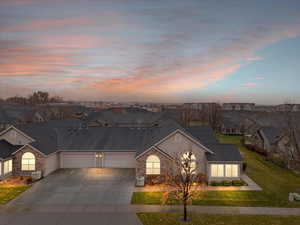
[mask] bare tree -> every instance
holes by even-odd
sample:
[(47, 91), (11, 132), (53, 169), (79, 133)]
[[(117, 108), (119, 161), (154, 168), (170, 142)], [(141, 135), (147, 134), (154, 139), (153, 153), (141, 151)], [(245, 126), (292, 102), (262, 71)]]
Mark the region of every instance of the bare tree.
[(183, 206), (183, 217), (184, 221), (187, 221), (187, 205), (195, 196), (199, 195), (199, 192), (205, 190), (203, 189), (204, 181), (207, 179), (204, 175), (197, 173), (197, 167), (198, 163), (192, 150), (188, 150), (178, 154), (173, 157), (172, 162), (172, 166), (170, 167), (166, 176), (166, 180), (164, 184), (166, 186), (162, 202), (165, 204), (170, 197), (174, 197), (178, 200), (182, 202)]

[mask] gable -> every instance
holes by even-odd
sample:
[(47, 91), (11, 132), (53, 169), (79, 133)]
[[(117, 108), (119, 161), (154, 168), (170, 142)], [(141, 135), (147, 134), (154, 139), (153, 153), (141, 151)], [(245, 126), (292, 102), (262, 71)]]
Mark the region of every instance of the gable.
[(176, 155), (176, 154), (186, 152), (191, 150), (195, 153), (199, 154), (204, 155), (207, 150), (203, 147), (199, 146), (196, 142), (181, 133), (181, 132), (178, 131), (173, 133), (173, 134), (169, 136), (157, 145), (158, 148), (166, 153), (171, 156)]
[(0, 140), (5, 140), (11, 144), (14, 145), (25, 145), (33, 141), (32, 140), (24, 134), (20, 131), (12, 126), (5, 131), (0, 134)]

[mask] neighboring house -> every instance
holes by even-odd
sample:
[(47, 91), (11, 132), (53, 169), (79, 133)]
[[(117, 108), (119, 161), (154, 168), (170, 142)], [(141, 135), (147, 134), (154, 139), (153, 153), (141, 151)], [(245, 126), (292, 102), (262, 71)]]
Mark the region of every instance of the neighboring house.
[(247, 137), (245, 137), (245, 144), (249, 146), (255, 147), (255, 148), (263, 150), (268, 153), (273, 151), (276, 147), (277, 142), (281, 136), (282, 132), (282, 128), (272, 127), (260, 127), (260, 128), (256, 130), (251, 134), (247, 135)]
[(88, 126), (93, 127), (148, 127), (153, 126), (159, 123), (162, 119), (164, 113), (158, 113), (150, 112), (146, 110), (138, 108), (114, 108), (116, 109), (103, 110), (105, 111), (91, 113), (87, 118), (87, 122)]
[(221, 134), (226, 135), (242, 135), (243, 133), (243, 131), (241, 127), (241, 124), (234, 121), (232, 121), (228, 119), (224, 118), (222, 121), (221, 130)]
[(192, 150), (194, 154), (197, 164), (197, 172), (206, 175), (209, 181), (214, 180), (240, 179), (242, 172), (242, 158), (236, 146), (228, 144), (220, 144), (216, 139), (211, 128), (206, 126), (199, 126), (188, 128), (184, 128), (174, 122), (165, 122), (159, 126), (146, 128), (132, 127), (100, 127), (71, 129), (62, 127), (58, 128), (52, 124), (31, 124), (14, 127), (13, 125), (0, 134), (0, 139), (1, 143), (0, 148), (1, 176), (4, 177), (10, 175), (29, 175), (34, 171), (41, 170), (44, 176), (60, 168), (135, 168), (137, 176), (164, 176), (172, 165), (171, 159), (176, 155)]
[(224, 103), (223, 102), (222, 109), (228, 111), (226, 110), (233, 111), (254, 111), (255, 107), (255, 104), (253, 103)]

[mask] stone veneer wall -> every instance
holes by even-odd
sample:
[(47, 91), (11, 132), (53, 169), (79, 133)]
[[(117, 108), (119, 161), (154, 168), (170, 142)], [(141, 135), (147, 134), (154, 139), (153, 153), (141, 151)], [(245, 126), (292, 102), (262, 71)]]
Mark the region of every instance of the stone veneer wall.
[(139, 158), (137, 160), (136, 172), (136, 176), (146, 176), (146, 161), (148, 156), (152, 155), (156, 155), (160, 160), (160, 175), (162, 176), (166, 174), (171, 166), (171, 160), (163, 154), (155, 149), (156, 148), (152, 148), (151, 150), (147, 152)]
[(39, 170), (44, 171), (45, 157), (40, 153), (27, 146), (26, 147), (16, 153), (13, 158), (13, 175), (22, 176), (27, 176), (32, 174), (30, 173), (34, 171), (22, 171), (21, 168), (22, 155), (26, 152), (30, 152), (34, 154), (36, 158), (36, 169), (35, 171)]

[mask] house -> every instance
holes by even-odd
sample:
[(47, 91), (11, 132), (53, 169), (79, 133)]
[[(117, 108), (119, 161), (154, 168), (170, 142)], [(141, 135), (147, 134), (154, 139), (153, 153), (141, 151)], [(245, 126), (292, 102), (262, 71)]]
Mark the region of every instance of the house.
[(115, 108), (98, 112), (94, 112), (88, 115), (87, 122), (88, 126), (93, 127), (101, 126), (118, 127), (146, 127), (153, 126), (159, 123), (165, 113), (157, 113), (146, 111), (148, 110), (132, 107), (128, 108)]
[(242, 135), (243, 133), (243, 131), (241, 127), (241, 124), (234, 121), (230, 120), (226, 118), (225, 117), (222, 121), (221, 130), (221, 134), (226, 135)]
[(49, 123), (12, 126), (0, 133), (0, 173), (2, 178), (11, 175), (29, 175), (34, 171), (42, 171), (43, 177), (60, 168), (134, 168), (136, 172), (136, 176), (142, 176), (146, 177), (153, 176), (163, 177), (172, 166), (172, 158), (178, 154), (182, 154), (186, 151), (192, 150), (195, 157), (197, 172), (206, 175), (209, 181), (216, 180), (240, 179), (242, 173), (242, 158), (236, 146), (229, 144), (220, 144), (215, 137), (212, 129), (207, 126), (198, 126), (187, 128), (182, 127), (173, 121), (166, 121), (158, 126), (142, 128), (138, 127), (80, 127), (76, 128), (58, 127)]
[(251, 134), (248, 135), (245, 140), (245, 144), (251, 147), (253, 147), (257, 149), (257, 150), (261, 150), (267, 153), (274, 151), (277, 142), (281, 136), (282, 132), (282, 128), (272, 127), (260, 127)]
[(262, 153), (268, 156), (269, 159), (280, 166), (290, 169), (300, 170), (300, 134), (298, 130), (293, 128), (293, 129), (273, 127), (262, 127), (257, 129), (254, 133), (245, 137), (245, 145), (253, 149), (258, 152)]

